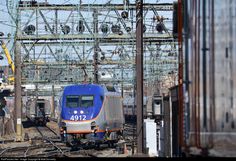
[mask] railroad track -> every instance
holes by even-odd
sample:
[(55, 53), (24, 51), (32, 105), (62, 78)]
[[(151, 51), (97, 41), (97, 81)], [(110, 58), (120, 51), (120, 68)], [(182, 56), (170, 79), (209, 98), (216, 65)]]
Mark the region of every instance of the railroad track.
[[(0, 153), (0, 157), (30, 157), (34, 156), (38, 157), (39, 155), (43, 156), (47, 156), (47, 153), (43, 151), (45, 150), (43, 149), (50, 149), (52, 146), (49, 144), (42, 143), (37, 145), (32, 145), (28, 146), (28, 145), (14, 147), (10, 147), (3, 149), (1, 149)], [(65, 152), (65, 149), (64, 150)], [(57, 153), (58, 155), (58, 152)]]
[(125, 124), (124, 129), (124, 138), (127, 145), (128, 146), (136, 146), (137, 142), (136, 127), (137, 126), (130, 123), (126, 123), (128, 124)]
[[(41, 136), (43, 140), (47, 141), (49, 143), (53, 146), (53, 149), (50, 151), (48, 151), (47, 156), (50, 156), (58, 155), (58, 153), (60, 153), (59, 156), (61, 155), (65, 157), (69, 157), (63, 153), (65, 153), (66, 152), (51, 139), (53, 138), (49, 138), (47, 135), (46, 131), (49, 131), (54, 134), (57, 138), (57, 139), (61, 139), (60, 138), (56, 132), (47, 126), (35, 126), (35, 127)], [(49, 155), (49, 153), (53, 153), (51, 154)], [(61, 145), (65, 146), (64, 144)], [(67, 148), (66, 151), (68, 150)]]
[[(36, 134), (38, 133), (37, 137), (33, 138), (32, 141), (33, 143), (29, 145), (14, 147), (10, 147), (10, 146), (4, 149), (0, 149), (0, 157), (98, 157), (103, 156), (110, 157), (116, 150), (116, 146), (115, 146), (111, 148), (105, 145), (100, 148), (93, 148), (95, 147), (85, 148), (81, 147), (75, 150), (70, 147), (68, 147), (63, 143), (61, 143), (61, 142), (58, 135), (54, 130), (47, 126), (35, 126), (31, 128), (36, 130), (34, 130), (35, 135)], [(133, 134), (136, 134), (136, 127), (131, 124), (125, 124), (124, 137), (127, 147), (132, 147), (136, 146), (136, 136)]]

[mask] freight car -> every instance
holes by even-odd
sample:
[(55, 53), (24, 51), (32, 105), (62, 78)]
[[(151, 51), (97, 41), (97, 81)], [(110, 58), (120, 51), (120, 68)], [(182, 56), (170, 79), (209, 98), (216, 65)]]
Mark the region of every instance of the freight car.
[(36, 125), (45, 126), (48, 121), (49, 123), (49, 118), (51, 114), (51, 105), (49, 100), (41, 98), (36, 99), (35, 97), (34, 99), (28, 100), (28, 102), (26, 104), (26, 116), (29, 120), (33, 121)]
[(124, 117), (122, 105), (122, 98), (120, 93), (113, 87), (108, 87), (104, 85), (90, 84), (80, 84), (78, 85), (70, 85), (64, 88), (64, 90), (60, 99), (60, 119), (59, 124), (61, 135), (62, 141), (66, 143), (70, 146), (89, 145), (98, 145), (108, 143), (109, 145), (113, 144), (118, 141), (123, 134), (124, 122)]

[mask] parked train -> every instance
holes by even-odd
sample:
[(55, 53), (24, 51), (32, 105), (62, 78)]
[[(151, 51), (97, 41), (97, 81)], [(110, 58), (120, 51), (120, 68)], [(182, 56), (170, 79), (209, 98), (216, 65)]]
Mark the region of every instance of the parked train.
[[(135, 102), (135, 98), (130, 96), (125, 96), (127, 97), (124, 97), (123, 101), (123, 105), (125, 120), (127, 122), (131, 122), (135, 123), (136, 121), (137, 111)], [(143, 114), (145, 118), (147, 115), (147, 107), (146, 109), (147, 105), (147, 98), (148, 97), (144, 96), (143, 103)]]
[(118, 141), (120, 137), (122, 137), (124, 125), (124, 116), (122, 104), (122, 99), (121, 95), (115, 87), (109, 87), (104, 85), (90, 84), (81, 84), (77, 85), (70, 85), (65, 87), (60, 100), (60, 119), (59, 124), (61, 135), (61, 139), (69, 145), (71, 146), (80, 145), (84, 145), (93, 144), (98, 146), (102, 143), (112, 144)]
[(26, 117), (32, 121), (37, 125), (44, 126), (49, 122), (49, 118), (51, 114), (51, 105), (49, 100), (42, 98), (37, 98), (39, 99), (34, 98), (32, 99), (27, 101), (26, 106)]

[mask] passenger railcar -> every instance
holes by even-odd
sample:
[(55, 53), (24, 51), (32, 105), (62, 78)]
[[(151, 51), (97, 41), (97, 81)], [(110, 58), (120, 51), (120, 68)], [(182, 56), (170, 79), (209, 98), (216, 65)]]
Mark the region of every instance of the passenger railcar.
[[(135, 102), (135, 98), (134, 97), (126, 96), (128, 97), (124, 97), (123, 102), (123, 106), (124, 112), (125, 122), (129, 122), (136, 123), (137, 111)], [(143, 103), (143, 114), (145, 118), (147, 115), (147, 107), (146, 109), (147, 105), (147, 98), (148, 97), (144, 96)]]
[(98, 145), (101, 143), (107, 143), (112, 144), (118, 141), (123, 132), (124, 122), (124, 117), (122, 103), (122, 98), (119, 92), (113, 87), (109, 87), (109, 88), (104, 85), (90, 84), (82, 84), (78, 85), (70, 85), (64, 88), (64, 90), (60, 99), (60, 119), (59, 124), (61, 135), (61, 140), (72, 146), (76, 145), (87, 144), (94, 144)]
[(28, 102), (26, 104), (26, 117), (35, 123), (36, 125), (45, 126), (48, 121), (49, 123), (49, 118), (51, 114), (51, 105), (49, 100), (41, 98), (37, 98), (39, 99), (34, 99), (28, 100)]

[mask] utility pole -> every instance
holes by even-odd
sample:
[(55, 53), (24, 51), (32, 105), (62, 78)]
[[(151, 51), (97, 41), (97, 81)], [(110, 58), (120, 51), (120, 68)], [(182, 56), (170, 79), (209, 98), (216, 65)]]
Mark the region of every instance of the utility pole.
[(52, 85), (52, 107), (51, 112), (52, 110), (51, 117), (54, 118), (55, 116), (55, 93), (54, 82)]
[(190, 123), (190, 115), (189, 98), (189, 66), (189, 62), (188, 64), (189, 56), (189, 52), (188, 54), (189, 47), (188, 42), (189, 38), (188, 21), (188, 0), (184, 0), (184, 30), (185, 52), (184, 50), (185, 54), (185, 86), (185, 106), (186, 106), (185, 108), (186, 112), (185, 112), (187, 116), (185, 116), (186, 121), (185, 134), (185, 139), (186, 137), (185, 143), (186, 145), (186, 141), (189, 137)]
[[(21, 82), (21, 53), (20, 55), (21, 50), (20, 43), (17, 39), (15, 46), (15, 60), (14, 58), (15, 64), (14, 82), (15, 97), (14, 104), (15, 109), (16, 125), (16, 141), (21, 141), (23, 140), (22, 135), (22, 106), (21, 102), (22, 98), (21, 93), (22, 93)], [(18, 30), (17, 33), (19, 32)], [(18, 37), (18, 34), (17, 35)]]
[(143, 0), (137, 0), (136, 3), (136, 92), (137, 92), (136, 96), (136, 100), (137, 118), (137, 153), (140, 154), (144, 153), (144, 142), (143, 123)]
[(123, 99), (124, 96), (124, 67), (122, 63), (121, 70), (121, 75), (122, 79), (121, 86), (121, 95)]
[(95, 40), (94, 45), (94, 83), (98, 83), (98, 52), (99, 48), (97, 34), (98, 36), (98, 12), (95, 8), (93, 13), (94, 23), (93, 21), (94, 25), (94, 42)]
[(183, 92), (183, 39), (182, 35), (183, 21), (183, 14), (182, 10), (183, 4), (182, 0), (178, 0), (178, 11), (177, 9), (178, 15), (178, 42), (179, 58), (178, 58), (179, 63), (178, 88), (178, 111), (179, 115), (178, 122), (178, 136), (179, 152), (180, 155), (181, 151), (181, 147), (184, 146), (184, 134), (183, 136), (184, 128), (184, 116), (183, 97), (184, 99)]

